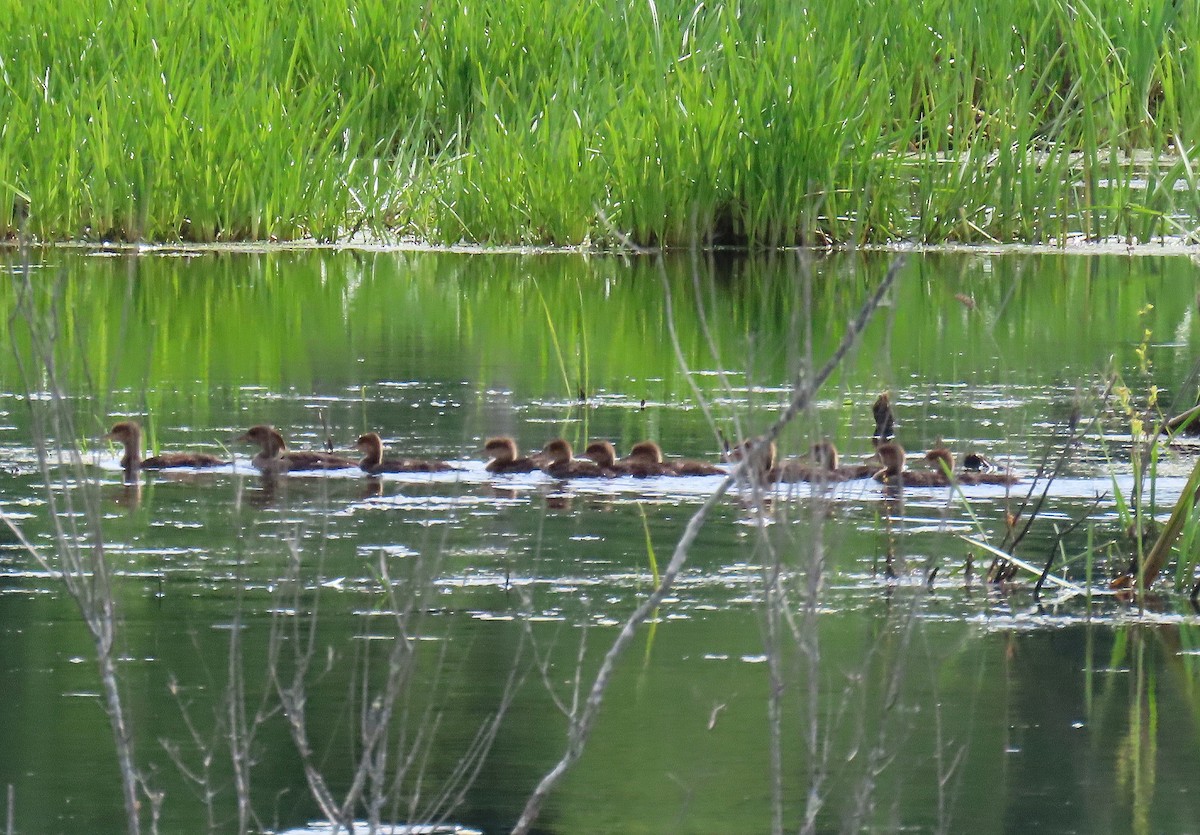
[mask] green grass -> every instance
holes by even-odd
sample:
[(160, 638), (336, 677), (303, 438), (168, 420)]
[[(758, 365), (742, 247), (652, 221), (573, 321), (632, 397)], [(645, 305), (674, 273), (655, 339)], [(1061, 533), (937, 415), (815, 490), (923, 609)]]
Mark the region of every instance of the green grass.
[(0, 199), (0, 234), (16, 227), (14, 201), (30, 200), (29, 229), (41, 239), (199, 240), (336, 238), (356, 229), (443, 241), (609, 245), (625, 234), (638, 243), (732, 242), (755, 246), (900, 241), (1060, 241), (1073, 233), (1144, 240), (1163, 234), (1191, 234), (1200, 223), (1194, 160), (1200, 112), (1186, 105), (1199, 93), (1200, 14), (1187, 3), (1095, 0), (1089, 4), (1009, 0), (980, 4), (935, 0), (911, 3), (723, 4), (525, 0), (480, 6), (415, 0), (326, 3), (198, 0), (71, 4), (32, 0), (13, 7), (0, 34), (0, 94), (6, 116), (0, 135), (0, 185), (13, 199)]

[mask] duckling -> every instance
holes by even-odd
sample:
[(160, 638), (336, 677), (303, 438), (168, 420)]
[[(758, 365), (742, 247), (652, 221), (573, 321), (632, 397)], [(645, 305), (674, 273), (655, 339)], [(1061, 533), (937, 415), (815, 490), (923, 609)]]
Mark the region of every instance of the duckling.
[(1016, 476), (1007, 472), (989, 473), (962, 471), (953, 471), (953, 455), (947, 448), (938, 446), (928, 451), (924, 457), (933, 469), (910, 471), (904, 468), (906, 454), (902, 446), (894, 441), (878, 446), (877, 454), (885, 466), (873, 478), (886, 484), (897, 484), (911, 486), (943, 487), (956, 482), (965, 485), (992, 484), (1012, 484), (1020, 479)]
[(491, 458), (485, 468), (488, 472), (499, 474), (510, 473), (527, 473), (539, 470), (541, 465), (541, 454), (525, 457), (519, 456), (518, 446), (513, 438), (506, 436), (500, 436), (487, 439), (485, 443), (484, 450)]
[(423, 473), (442, 472), (456, 469), (445, 461), (426, 459), (383, 459), (383, 444), (379, 435), (373, 431), (360, 436), (355, 443), (356, 448), (365, 454), (358, 465), (363, 471), (369, 474), (419, 472)]
[(724, 454), (725, 461), (736, 464), (745, 460), (746, 464), (745, 475), (749, 480), (764, 484), (773, 482), (780, 479), (781, 471), (776, 465), (777, 447), (774, 440), (752, 451), (757, 439), (748, 439), (737, 444)]
[(676, 462), (665, 462), (660, 446), (655, 442), (646, 440), (632, 446), (628, 455), (618, 463), (635, 476), (672, 476), (680, 474)]
[[(758, 473), (759, 480), (765, 483), (828, 482), (839, 482), (857, 478), (870, 477), (878, 468), (865, 465), (850, 465), (840, 468), (837, 450), (829, 441), (823, 441), (813, 445), (809, 459), (791, 458), (777, 462), (777, 448), (774, 441), (758, 453), (759, 459), (754, 471)], [(739, 445), (730, 456), (732, 460), (741, 460), (752, 441), (747, 441)]]
[(586, 477), (594, 478), (609, 476), (613, 473), (607, 472), (594, 461), (574, 459), (572, 446), (564, 439), (558, 438), (547, 443), (543, 450), (543, 455), (549, 460), (540, 467), (546, 473), (555, 478), (563, 479), (567, 478)]
[(727, 470), (707, 462), (688, 459), (677, 459), (665, 460), (660, 446), (654, 441), (646, 440), (634, 445), (631, 449), (626, 461), (639, 461), (649, 464), (664, 465), (672, 471), (665, 474), (685, 476), (727, 475)]
[(145, 459), (141, 458), (141, 426), (132, 420), (115, 423), (103, 438), (123, 443), (124, 453), (120, 462), (127, 475), (131, 475), (140, 469), (153, 470), (172, 468), (204, 468), (224, 465), (229, 463), (211, 455), (202, 453), (162, 453)]
[[(899, 443), (888, 442), (878, 445), (877, 454), (884, 466), (874, 474), (874, 479), (886, 485), (925, 487), (940, 487), (949, 486), (953, 479), (943, 469), (911, 471), (905, 469), (906, 459), (906, 451)], [(944, 462), (941, 451), (934, 449), (925, 457), (936, 464)]]
[(252, 465), (267, 475), (275, 475), (289, 472), (352, 468), (359, 467), (358, 462), (328, 453), (289, 450), (283, 437), (272, 425), (255, 425), (235, 440), (242, 442), (257, 443), (261, 449), (251, 460)]
[(1007, 471), (994, 469), (992, 463), (979, 453), (971, 452), (962, 456), (960, 469), (953, 469), (954, 455), (949, 449), (940, 445), (928, 451), (925, 457), (932, 467), (939, 472), (949, 472), (958, 483), (968, 485), (988, 484), (999, 485), (1013, 484), (1019, 481), (1019, 477)]
[(818, 469), (834, 474), (835, 479), (843, 481), (871, 478), (880, 467), (867, 464), (840, 464), (838, 449), (830, 440), (822, 440), (813, 444), (811, 450), (811, 456)]
[(636, 455), (631, 452), (630, 456), (617, 461), (615, 448), (609, 441), (592, 441), (585, 450), (584, 457), (592, 460), (604, 470), (614, 475), (630, 475), (636, 477), (644, 477), (674, 475), (674, 469), (660, 461), (654, 461), (640, 454)]

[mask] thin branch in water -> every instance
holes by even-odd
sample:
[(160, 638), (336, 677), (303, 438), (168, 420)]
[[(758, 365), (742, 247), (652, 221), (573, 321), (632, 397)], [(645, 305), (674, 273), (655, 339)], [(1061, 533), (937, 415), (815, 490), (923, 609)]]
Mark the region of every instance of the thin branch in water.
[[(582, 755), (617, 663), (633, 640), (641, 624), (662, 604), (687, 560), (691, 547), (710, 514), (738, 478), (745, 478), (746, 460), (737, 465), (689, 520), (658, 586), (626, 621), (603, 659), (581, 712), (570, 724), (566, 749), (559, 760), (543, 777), (529, 798), (513, 830), (516, 835), (527, 833), (534, 824), (547, 797), (570, 768)], [(753, 454), (776, 438), (781, 430), (806, 407), (859, 337), (896, 278), (904, 258), (896, 258), (877, 290), (864, 302), (856, 318), (850, 323), (837, 348), (811, 381), (805, 381), (803, 371), (799, 372), (793, 388), (793, 395), (783, 413), (750, 450)]]

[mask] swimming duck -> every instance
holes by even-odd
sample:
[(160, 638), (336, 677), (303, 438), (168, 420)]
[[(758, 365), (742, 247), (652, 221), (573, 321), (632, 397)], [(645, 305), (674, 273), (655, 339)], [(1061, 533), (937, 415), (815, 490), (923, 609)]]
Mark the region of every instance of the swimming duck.
[(669, 475), (688, 476), (727, 475), (727, 470), (707, 462), (689, 459), (675, 459), (665, 460), (660, 445), (653, 441), (647, 440), (634, 445), (625, 461), (659, 465), (669, 468)]
[(488, 438), (485, 443), (484, 449), (491, 459), (485, 467), (486, 471), (499, 474), (508, 473), (527, 473), (539, 470), (541, 465), (540, 454), (526, 457), (519, 456), (518, 446), (513, 438), (506, 436)]
[[(750, 480), (762, 483), (769, 483), (779, 480), (784, 473), (776, 464), (777, 448), (775, 441), (771, 441), (752, 452), (752, 447), (757, 443), (757, 439), (750, 439), (738, 443), (723, 456), (731, 463), (746, 462), (745, 474)], [(795, 469), (789, 466), (800, 462), (788, 462), (787, 474), (792, 475)]]
[(888, 442), (878, 445), (876, 452), (884, 466), (874, 474), (874, 479), (886, 485), (926, 487), (940, 487), (949, 486), (952, 482), (951, 476), (941, 468), (945, 461), (941, 453), (949, 451), (936, 449), (929, 452), (925, 457), (939, 469), (911, 471), (906, 469), (906, 450), (897, 442)]
[(265, 474), (272, 475), (289, 472), (352, 468), (358, 468), (359, 462), (328, 453), (289, 450), (281, 433), (271, 425), (255, 425), (235, 440), (241, 442), (258, 443), (260, 450), (251, 461), (252, 465)]
[(417, 472), (422, 473), (443, 472), (456, 469), (445, 461), (426, 459), (383, 459), (383, 444), (379, 435), (373, 431), (360, 436), (355, 443), (356, 448), (365, 454), (358, 465), (367, 474), (394, 473), (408, 473)]
[(585, 450), (584, 457), (592, 460), (603, 469), (614, 475), (630, 475), (636, 477), (667, 476), (674, 475), (675, 471), (672, 467), (645, 454), (646, 450), (638, 450), (639, 444), (634, 449), (639, 452), (617, 461), (615, 448), (609, 441), (592, 441)]
[[(791, 458), (776, 463), (777, 449), (774, 441), (759, 451), (757, 463), (751, 470), (757, 480), (763, 483), (830, 482), (837, 482), (872, 476), (879, 468), (866, 465), (850, 465), (840, 468), (836, 448), (828, 440), (813, 445), (810, 459)], [(729, 455), (730, 460), (738, 461), (744, 458), (753, 441), (747, 441), (738, 445)]]
[(586, 459), (582, 460), (573, 458), (573, 450), (569, 442), (559, 437), (547, 443), (543, 450), (543, 455), (549, 460), (542, 465), (541, 469), (550, 476), (561, 479), (565, 478), (588, 477), (593, 478), (611, 476), (612, 472), (607, 472), (594, 461)]
[(925, 457), (932, 467), (940, 472), (951, 472), (955, 480), (962, 484), (972, 485), (983, 484), (1004, 485), (1016, 483), (1020, 480), (1018, 476), (996, 467), (981, 454), (973, 452), (962, 455), (960, 469), (953, 469), (954, 456), (951, 451), (940, 445), (927, 452)]
[(880, 467), (867, 464), (840, 464), (839, 453), (836, 446), (830, 441), (822, 440), (813, 444), (811, 450), (811, 456), (817, 469), (833, 474), (836, 480), (854, 480), (871, 478)]
[(909, 471), (905, 469), (906, 454), (901, 444), (890, 442), (878, 446), (877, 453), (885, 467), (875, 474), (875, 479), (887, 484), (939, 487), (946, 486), (956, 482), (965, 485), (992, 484), (1005, 485), (1014, 483), (1020, 479), (1009, 472), (995, 472), (953, 471), (954, 456), (947, 448), (939, 446), (928, 451), (924, 457), (932, 468), (928, 470)]
[(204, 468), (224, 465), (229, 463), (211, 455), (202, 453), (163, 453), (143, 459), (141, 455), (142, 443), (140, 425), (134, 421), (122, 421), (113, 425), (104, 438), (122, 443), (124, 448), (124, 453), (120, 462), (127, 475), (132, 474), (140, 469), (153, 470), (172, 468)]

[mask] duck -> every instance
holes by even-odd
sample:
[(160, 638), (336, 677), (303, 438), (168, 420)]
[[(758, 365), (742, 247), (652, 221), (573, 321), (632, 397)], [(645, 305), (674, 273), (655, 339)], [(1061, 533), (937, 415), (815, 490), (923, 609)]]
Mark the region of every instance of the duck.
[[(822, 470), (826, 473), (832, 473), (837, 480), (845, 481), (871, 478), (880, 467), (869, 464), (841, 464), (838, 449), (831, 441), (826, 439), (812, 444), (810, 454), (818, 470)], [(824, 474), (825, 479), (830, 477)]]
[(889, 442), (879, 446), (876, 452), (885, 466), (875, 474), (874, 479), (886, 484), (939, 487), (948, 486), (954, 483), (969, 485), (989, 484), (1006, 485), (1018, 482), (1020, 478), (1008, 472), (984, 472), (961, 470), (954, 470), (954, 456), (950, 450), (942, 446), (934, 447), (923, 456), (932, 468), (927, 470), (910, 471), (905, 469), (906, 452), (899, 443)]
[[(817, 442), (810, 451), (810, 459), (791, 458), (777, 463), (777, 447), (773, 441), (757, 452), (757, 460), (751, 470), (757, 480), (763, 483), (837, 482), (870, 477), (880, 468), (867, 465), (854, 465), (840, 466), (836, 447), (828, 441)], [(739, 461), (744, 459), (753, 441), (740, 443), (729, 455), (730, 460)]]
[(737, 444), (727, 451), (724, 455), (725, 460), (734, 464), (745, 462), (745, 473), (748, 479), (759, 482), (766, 482), (773, 481), (777, 471), (775, 464), (777, 453), (777, 446), (773, 440), (758, 448), (753, 449), (758, 439), (748, 439)]
[(890, 392), (884, 391), (877, 397), (872, 406), (872, 411), (876, 426), (873, 436), (873, 443), (877, 446), (895, 437), (895, 418), (890, 399)]
[(609, 471), (614, 475), (630, 475), (636, 477), (666, 476), (675, 475), (674, 469), (668, 465), (641, 454), (631, 454), (618, 462), (615, 449), (610, 441), (592, 441), (584, 451), (584, 457), (593, 461), (603, 469)]
[(127, 475), (135, 474), (139, 469), (156, 470), (172, 468), (204, 468), (227, 465), (229, 463), (215, 456), (203, 453), (163, 453), (143, 459), (141, 455), (142, 443), (142, 429), (136, 421), (128, 420), (115, 423), (103, 439), (120, 442), (124, 448), (124, 453), (119, 462)]
[(250, 460), (252, 465), (267, 475), (274, 475), (288, 472), (356, 468), (360, 467), (358, 462), (329, 453), (289, 450), (281, 433), (272, 426), (262, 424), (251, 427), (248, 431), (234, 440), (240, 442), (257, 443), (261, 450)]
[(491, 459), (485, 467), (486, 472), (498, 474), (511, 473), (526, 473), (538, 471), (541, 467), (540, 455), (523, 457), (519, 455), (519, 449), (514, 439), (507, 436), (489, 437), (485, 442), (484, 449)]
[[(761, 483), (809, 481), (813, 467), (811, 463), (797, 459), (789, 459), (777, 464), (777, 445), (773, 440), (754, 452), (754, 458), (749, 461), (747, 472), (752, 479)], [(726, 456), (729, 461), (736, 463), (747, 459), (756, 440), (751, 438), (736, 445)]]
[(1004, 485), (1016, 483), (1021, 480), (1018, 476), (995, 466), (984, 456), (976, 452), (970, 452), (962, 455), (959, 469), (954, 469), (954, 455), (949, 449), (940, 445), (928, 451), (925, 457), (934, 469), (943, 472), (950, 472), (958, 483), (970, 485), (983, 484)]
[(355, 447), (365, 455), (358, 463), (360, 469), (369, 474), (392, 473), (428, 473), (449, 471), (455, 468), (447, 462), (438, 460), (405, 458), (399, 459), (383, 459), (383, 441), (376, 432), (369, 432), (360, 436), (355, 443)]
[(608, 477), (614, 473), (607, 471), (594, 461), (589, 459), (574, 459), (572, 445), (564, 439), (558, 438), (550, 441), (544, 446), (542, 453), (548, 460), (541, 465), (542, 471), (551, 476), (558, 479), (585, 477), (589, 478)]
[[(947, 450), (934, 449), (928, 453), (925, 458), (939, 467), (934, 469), (911, 471), (906, 469), (906, 450), (897, 442), (887, 442), (879, 445), (876, 452), (884, 466), (873, 475), (875, 480), (887, 485), (897, 486), (934, 487), (945, 487), (950, 485), (953, 479), (948, 470), (940, 468), (945, 465), (945, 459), (942, 455), (943, 450), (948, 454)], [(951, 457), (949, 467), (953, 463)]]
[(661, 448), (657, 442), (646, 440), (634, 445), (625, 461), (631, 463), (636, 462), (664, 466), (669, 469), (668, 475), (687, 476), (726, 475), (727, 470), (707, 462), (689, 459), (677, 459), (665, 460)]

